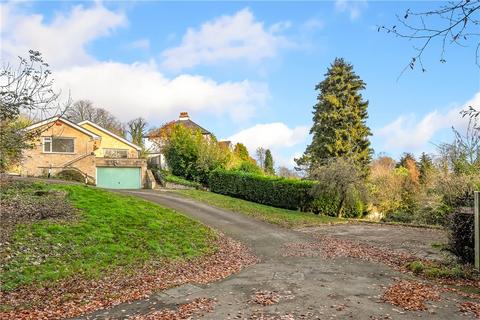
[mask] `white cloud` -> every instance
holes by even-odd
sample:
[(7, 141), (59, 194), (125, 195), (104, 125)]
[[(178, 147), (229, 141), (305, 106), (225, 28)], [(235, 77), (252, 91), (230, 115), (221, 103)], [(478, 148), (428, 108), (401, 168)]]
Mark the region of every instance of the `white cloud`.
[[(99, 61), (89, 54), (86, 49), (87, 45), (100, 37), (110, 35), (113, 30), (120, 26), (127, 24), (127, 17), (122, 14), (111, 11), (97, 3), (90, 7), (72, 6), (69, 11), (56, 14), (51, 21), (46, 21), (42, 15), (26, 13), (22, 5), (8, 4), (1, 4), (1, 27), (2, 45), (1, 50), (2, 60), (6, 57), (16, 58), (16, 54), (24, 56), (30, 48), (40, 50), (46, 59), (52, 66), (56, 87), (62, 90), (63, 94), (70, 93), (72, 99), (89, 99), (97, 106), (105, 108), (124, 121), (140, 116), (146, 117), (154, 125), (176, 117), (179, 111), (204, 112), (239, 120), (247, 118), (253, 114), (256, 109), (263, 106), (268, 95), (268, 88), (265, 84), (247, 81), (227, 82), (220, 83), (203, 76), (183, 74), (173, 78), (168, 78), (161, 73), (154, 62), (141, 62), (128, 64), (112, 61)], [(150, 43), (147, 39), (142, 38), (125, 46), (148, 50)]]
[(210, 65), (221, 62), (233, 60), (245, 60), (251, 62), (258, 62), (266, 58), (270, 58), (275, 56), (279, 48), (290, 45), (288, 40), (283, 36), (279, 34), (289, 27), (291, 23), (285, 22), (281, 22), (266, 28), (263, 23), (256, 20), (251, 11), (247, 8), (232, 15), (225, 15), (202, 24), (199, 29), (189, 28), (184, 36), (180, 45), (166, 50), (162, 54), (165, 59), (162, 65), (170, 69), (178, 70), (203, 64)]
[(113, 62), (103, 62), (84, 66), (77, 66), (56, 72), (57, 83), (65, 94), (70, 90), (73, 99), (89, 99), (97, 106), (105, 108), (124, 121), (139, 116), (145, 117), (151, 121), (165, 121), (177, 116), (178, 111), (207, 112), (216, 115), (226, 115), (236, 120), (251, 116), (255, 109), (263, 105), (268, 95), (268, 88), (263, 83), (255, 83), (247, 81), (218, 83), (208, 78), (192, 75), (180, 75), (170, 80), (158, 71), (154, 62), (127, 64)]
[(335, 7), (337, 11), (341, 12), (348, 13), (351, 20), (355, 20), (359, 18), (362, 13), (363, 9), (364, 11), (368, 5), (366, 0), (336, 0), (335, 3)]
[(41, 52), (48, 63), (57, 68), (73, 65), (91, 63), (95, 59), (86, 52), (86, 46), (97, 38), (110, 35), (115, 29), (126, 24), (126, 18), (124, 14), (111, 11), (97, 3), (91, 7), (85, 8), (80, 5), (75, 6), (66, 14), (58, 12), (48, 24), (43, 15), (37, 14), (27, 14), (23, 12), (21, 6), (11, 3), (1, 5), (1, 33), (2, 41), (1, 52), (2, 58), (8, 61), (13, 61), (18, 55), (25, 56), (30, 48)]
[(292, 128), (281, 122), (274, 122), (276, 123), (259, 124), (241, 131), (226, 139), (230, 140), (234, 143), (240, 142), (246, 145), (249, 150), (250, 154), (254, 155), (257, 148), (260, 147), (271, 149), (273, 155), (277, 165), (284, 165), (290, 167), (294, 165), (293, 159), (299, 153), (288, 150), (305, 142), (309, 132), (309, 128), (305, 126), (300, 126)]
[(441, 130), (449, 128), (453, 126), (459, 129), (463, 129), (468, 121), (460, 115), (460, 111), (471, 105), (476, 106), (480, 106), (480, 91), (472, 99), (461, 106), (453, 107), (445, 112), (441, 112), (437, 110), (432, 111), (419, 120), (413, 115), (402, 115), (392, 122), (377, 131), (376, 135), (383, 138), (385, 142), (384, 147), (385, 150), (393, 150), (416, 151), (424, 148), (427, 143), (431, 142), (433, 137)]

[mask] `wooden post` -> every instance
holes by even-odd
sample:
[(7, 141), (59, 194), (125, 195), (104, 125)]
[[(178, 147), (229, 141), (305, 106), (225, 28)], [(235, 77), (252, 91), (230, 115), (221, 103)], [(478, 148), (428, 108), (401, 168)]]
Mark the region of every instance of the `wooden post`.
[(475, 240), (475, 268), (480, 271), (480, 191), (475, 191), (474, 194), (474, 226), (475, 230), (474, 231), (475, 237), (474, 242)]

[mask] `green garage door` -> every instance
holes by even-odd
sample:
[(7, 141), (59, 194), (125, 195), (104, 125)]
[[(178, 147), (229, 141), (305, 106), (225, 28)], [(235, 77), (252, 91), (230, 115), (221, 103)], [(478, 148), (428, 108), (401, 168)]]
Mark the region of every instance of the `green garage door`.
[(122, 167), (97, 167), (97, 185), (98, 187), (114, 189), (141, 189), (141, 172), (140, 168)]

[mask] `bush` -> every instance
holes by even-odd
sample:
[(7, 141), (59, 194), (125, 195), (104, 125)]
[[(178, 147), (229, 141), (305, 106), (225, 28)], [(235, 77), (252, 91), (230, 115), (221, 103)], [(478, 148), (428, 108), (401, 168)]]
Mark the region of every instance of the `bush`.
[(250, 161), (242, 161), (238, 167), (239, 168), (233, 169), (236, 171), (240, 171), (246, 173), (250, 173), (258, 175), (263, 175), (263, 171), (262, 170), (259, 166), (254, 163)]
[(314, 183), (309, 181), (271, 177), (236, 171), (230, 171), (219, 169), (210, 172), (209, 183), (210, 190), (213, 192), (272, 206), (294, 210), (310, 211), (313, 207), (313, 197), (309, 194)]
[(59, 172), (56, 176), (61, 179), (70, 181), (85, 182), (85, 178), (83, 174), (75, 170), (62, 170), (64, 171)]
[(397, 212), (392, 212), (387, 214), (382, 220), (384, 222), (395, 222), (406, 223), (410, 223), (414, 222), (414, 217), (412, 213), (410, 213), (403, 211), (399, 211)]
[(448, 226), (449, 230), (449, 250), (453, 252), (462, 262), (469, 263), (473, 263), (474, 259), (474, 213), (459, 209), (449, 216)]
[(367, 191), (365, 187), (365, 180), (362, 172), (358, 166), (348, 159), (338, 158), (334, 158), (322, 165), (312, 169), (309, 176), (314, 179), (316, 183), (312, 186), (311, 194), (314, 199), (317, 199), (316, 206), (313, 210), (325, 214), (341, 217), (361, 217), (366, 211)]
[(172, 125), (169, 138), (164, 148), (165, 157), (169, 168), (174, 175), (205, 184), (208, 182), (209, 173), (213, 170), (220, 167), (224, 167), (228, 160), (228, 153), (218, 146), (217, 140), (212, 136), (210, 139), (206, 139), (199, 130), (193, 130), (181, 125)]

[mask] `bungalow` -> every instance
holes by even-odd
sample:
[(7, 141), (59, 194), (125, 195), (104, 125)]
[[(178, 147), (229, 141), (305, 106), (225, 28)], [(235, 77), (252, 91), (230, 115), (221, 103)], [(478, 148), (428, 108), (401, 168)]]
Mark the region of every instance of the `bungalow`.
[(62, 117), (56, 116), (31, 125), (26, 130), (37, 130), (41, 132), (40, 137), (33, 142), (33, 148), (26, 150), (20, 166), (21, 174), (25, 176), (40, 176), (55, 175), (68, 170), (73, 170), (83, 175), (87, 181), (100, 187), (120, 189), (138, 189), (148, 184), (147, 167), (146, 160), (139, 158), (140, 147), (90, 121), (84, 121), (77, 124)]
[(159, 168), (166, 169), (167, 167), (165, 158), (163, 154), (162, 147), (166, 144), (165, 135), (161, 132), (169, 129), (168, 128), (174, 125), (183, 125), (188, 128), (194, 130), (199, 130), (202, 134), (204, 138), (210, 140), (213, 134), (207, 130), (196, 123), (190, 119), (188, 112), (180, 112), (178, 120), (171, 121), (159, 128), (151, 131), (146, 135), (145, 140), (145, 145), (148, 151), (148, 160), (150, 165)]

